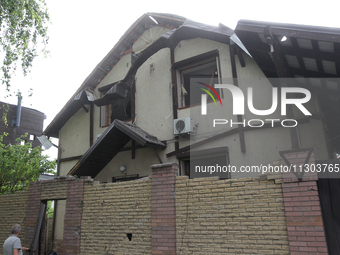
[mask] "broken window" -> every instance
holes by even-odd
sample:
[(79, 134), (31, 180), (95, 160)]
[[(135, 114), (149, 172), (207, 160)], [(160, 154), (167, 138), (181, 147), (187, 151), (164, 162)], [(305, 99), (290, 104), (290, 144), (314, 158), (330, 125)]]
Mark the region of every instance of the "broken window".
[[(115, 119), (122, 120), (122, 121), (131, 119), (131, 102), (130, 91), (125, 99), (118, 99), (106, 105), (100, 107), (100, 126), (103, 127), (109, 126)], [(103, 91), (102, 94), (106, 94)]]
[[(220, 83), (220, 73), (219, 66), (218, 51), (214, 51), (205, 53), (183, 61), (178, 62), (174, 65), (177, 70), (178, 97), (179, 103), (180, 108), (201, 104), (201, 94), (207, 93), (204, 90), (197, 88), (201, 86), (198, 84), (200, 81), (214, 88), (214, 84)], [(220, 94), (218, 89), (216, 93)]]

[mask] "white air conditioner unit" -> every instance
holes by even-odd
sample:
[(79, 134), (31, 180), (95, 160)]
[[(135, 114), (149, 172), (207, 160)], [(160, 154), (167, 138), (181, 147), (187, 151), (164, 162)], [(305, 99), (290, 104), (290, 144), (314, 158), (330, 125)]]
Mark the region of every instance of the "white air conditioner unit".
[(184, 117), (186, 118), (175, 119), (174, 122), (174, 134), (176, 135), (193, 134), (194, 132), (194, 124), (193, 120), (189, 117)]

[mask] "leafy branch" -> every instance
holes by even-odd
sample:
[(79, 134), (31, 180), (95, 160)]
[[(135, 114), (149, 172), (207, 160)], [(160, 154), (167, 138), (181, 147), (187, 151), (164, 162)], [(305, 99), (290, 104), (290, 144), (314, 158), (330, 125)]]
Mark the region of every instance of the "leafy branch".
[(0, 136), (0, 194), (12, 193), (27, 188), (30, 182), (37, 181), (41, 173), (53, 173), (57, 162), (49, 160), (49, 156), (42, 155), (42, 148), (38, 147), (32, 147), (32, 143), (25, 141), (26, 135), (16, 139), (16, 142), (13, 146), (12, 144), (4, 145), (2, 142), (4, 134)]
[[(33, 61), (40, 51), (45, 55), (48, 53), (46, 47), (49, 38), (47, 34), (48, 29), (47, 26), (49, 22), (49, 16), (46, 5), (45, 0), (0, 0), (0, 55), (3, 59), (1, 69), (2, 73), (1, 82), (6, 85), (6, 90), (10, 93), (10, 82), (12, 75), (16, 72), (18, 65), (21, 65), (22, 71), (25, 76), (29, 72)], [(41, 50), (37, 50), (39, 45), (43, 46)]]

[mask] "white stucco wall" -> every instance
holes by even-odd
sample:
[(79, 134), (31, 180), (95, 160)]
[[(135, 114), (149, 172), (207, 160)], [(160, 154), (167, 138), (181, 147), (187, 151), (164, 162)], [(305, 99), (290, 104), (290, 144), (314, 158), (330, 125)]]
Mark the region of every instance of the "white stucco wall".
[(122, 56), (120, 60), (104, 78), (97, 87), (96, 90), (96, 96), (99, 97), (100, 95), (99, 91), (98, 93), (98, 88), (100, 88), (104, 86), (121, 80), (124, 79), (127, 73), (131, 66), (131, 54), (127, 54), (123, 56)]
[(79, 160), (70, 160), (72, 161), (61, 162), (60, 167), (60, 176), (64, 176), (68, 174), (69, 172), (78, 161)]
[(64, 219), (66, 208), (66, 200), (58, 200), (57, 203), (56, 217), (54, 233), (54, 238), (59, 240), (63, 240), (64, 224)]
[[(136, 77), (136, 113), (137, 115), (135, 124), (144, 130), (155, 136), (161, 140), (168, 140), (172, 138), (173, 123), (172, 102), (171, 66), (170, 57), (170, 49), (166, 48), (161, 50), (149, 58), (138, 70)], [(150, 64), (154, 64), (155, 68), (154, 70), (150, 71)]]
[(84, 153), (85, 153), (90, 146), (90, 114), (86, 112), (81, 108), (69, 119), (59, 132), (59, 147), (62, 149), (61, 158), (65, 158), (82, 155)]

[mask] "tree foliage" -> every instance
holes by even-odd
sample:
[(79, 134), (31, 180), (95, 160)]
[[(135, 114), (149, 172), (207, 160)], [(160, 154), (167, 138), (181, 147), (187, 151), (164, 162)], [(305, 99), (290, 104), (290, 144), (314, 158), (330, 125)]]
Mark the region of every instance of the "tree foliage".
[[(41, 50), (45, 55), (47, 53), (46, 46), (48, 42), (47, 27), (49, 20), (49, 16), (46, 5), (45, 0), (0, 0), (0, 56), (3, 60), (1, 70), (3, 74), (1, 78), (2, 83), (6, 85), (7, 91), (10, 91), (10, 79), (17, 69), (17, 65), (21, 65), (23, 74), (26, 75), (30, 70), (33, 60)], [(39, 50), (38, 49), (41, 42), (43, 47)]]
[(49, 156), (42, 155), (42, 149), (39, 147), (32, 147), (32, 143), (23, 141), (25, 137), (18, 138), (15, 144), (4, 145), (2, 142), (3, 138), (3, 134), (0, 137), (0, 194), (14, 193), (15, 192), (27, 188), (30, 182), (38, 181), (39, 174), (46, 173), (53, 173), (57, 162), (49, 160)]
[(54, 211), (54, 207), (52, 207), (52, 200), (48, 200), (50, 201), (47, 201), (46, 213), (48, 218), (49, 218), (53, 217)]

